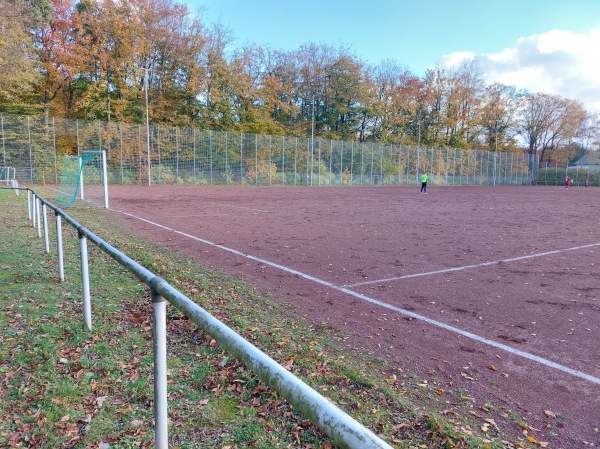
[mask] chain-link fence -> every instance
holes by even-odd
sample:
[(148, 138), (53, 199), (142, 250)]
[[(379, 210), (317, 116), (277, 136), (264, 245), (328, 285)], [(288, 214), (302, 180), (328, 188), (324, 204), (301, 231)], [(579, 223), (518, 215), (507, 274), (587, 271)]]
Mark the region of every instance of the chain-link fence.
[(568, 170), (557, 164), (552, 164), (546, 163), (537, 171), (537, 182), (541, 185), (548, 185), (553, 186), (564, 185), (566, 175), (570, 178), (572, 185), (579, 186), (600, 186), (600, 166), (588, 165), (581, 165), (569, 166)]
[(21, 182), (59, 184), (62, 170), (61, 156), (80, 155), (83, 150), (107, 151), (109, 184), (164, 185), (168, 184), (197, 185), (307, 185), (312, 186), (335, 185), (416, 185), (421, 173), (428, 173), (428, 183), (436, 185), (466, 185), (494, 184), (527, 185), (539, 175), (537, 155), (509, 152), (496, 152), (341, 141), (295, 137), (272, 136), (194, 129), (136, 125), (114, 122), (97, 122), (26, 116), (0, 115), (2, 138), (2, 165), (16, 168), (17, 177)]

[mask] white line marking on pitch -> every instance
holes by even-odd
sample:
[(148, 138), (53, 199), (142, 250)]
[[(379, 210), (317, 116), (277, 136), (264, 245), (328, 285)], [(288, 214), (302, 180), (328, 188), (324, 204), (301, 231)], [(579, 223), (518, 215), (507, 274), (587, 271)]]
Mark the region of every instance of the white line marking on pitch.
[(586, 245), (568, 248), (529, 255), (489, 262), (445, 269), (428, 272), (418, 273), (383, 279), (360, 282), (361, 283), (347, 284), (343, 286), (349, 288), (366, 285), (382, 283), (399, 280), (417, 277), (439, 274), (443, 273), (459, 271), (468, 269), (484, 267), (498, 264), (512, 262), (551, 255), (569, 251), (573, 251), (587, 248), (600, 246), (600, 243), (595, 243)]
[(177, 216), (178, 215), (169, 215), (170, 220), (171, 219), (192, 218), (213, 217), (229, 217), (233, 214), (229, 213), (204, 213), (202, 214), (189, 214)]
[[(513, 355), (518, 356), (596, 384), (600, 385), (600, 378), (596, 377), (549, 360), (511, 347), (507, 345), (488, 339), (456, 327), (392, 305), (353, 291), (345, 287), (336, 285), (329, 282), (301, 272), (267, 260), (259, 258), (219, 244), (182, 232), (123, 211), (111, 210), (135, 218), (158, 227), (206, 244), (278, 269), (314, 282), (365, 301), (402, 314), (468, 338), (478, 342), (504, 351)], [(581, 248), (600, 245), (599, 244), (582, 246)], [(553, 251), (546, 254), (552, 254), (557, 251)]]
[(243, 209), (252, 211), (256, 212), (267, 213), (271, 213), (271, 211), (252, 208), (248, 207), (238, 206), (227, 204), (221, 203), (222, 206), (226, 206), (227, 207)]

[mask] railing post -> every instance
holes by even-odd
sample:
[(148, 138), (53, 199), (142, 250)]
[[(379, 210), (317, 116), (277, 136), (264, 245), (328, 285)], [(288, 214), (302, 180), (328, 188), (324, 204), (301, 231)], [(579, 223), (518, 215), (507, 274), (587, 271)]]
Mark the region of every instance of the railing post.
[(27, 198), (28, 204), (27, 202), (28, 212), (28, 218), (31, 222), (32, 218), (31, 207), (31, 193), (28, 189), (27, 194)]
[(41, 225), (40, 206), (41, 200), (38, 198), (36, 198), (36, 211), (37, 221), (38, 237), (40, 238), (42, 237), (41, 230)]
[(158, 277), (154, 277), (150, 282), (153, 310), (153, 335), (154, 357), (154, 407), (155, 429), (155, 449), (168, 449), (168, 435), (167, 376), (166, 332), (166, 301), (156, 290), (156, 285), (164, 281)]
[(56, 217), (56, 224), (57, 244), (58, 262), (58, 266), (59, 278), (60, 282), (64, 282), (64, 271), (63, 256), (62, 233), (61, 216), (55, 211)]
[(46, 254), (50, 253), (49, 243), (48, 224), (47, 211), (47, 207), (45, 203), (43, 205), (43, 216), (44, 234), (45, 246)]
[(32, 227), (36, 228), (36, 211), (35, 206), (36, 208), (37, 198), (35, 192), (32, 196), (31, 209), (32, 223)]
[(91, 311), (91, 307), (89, 283), (88, 251), (87, 250), (87, 238), (81, 228), (78, 231), (81, 259), (81, 273), (82, 279), (83, 301), (85, 323), (90, 331), (92, 330)]

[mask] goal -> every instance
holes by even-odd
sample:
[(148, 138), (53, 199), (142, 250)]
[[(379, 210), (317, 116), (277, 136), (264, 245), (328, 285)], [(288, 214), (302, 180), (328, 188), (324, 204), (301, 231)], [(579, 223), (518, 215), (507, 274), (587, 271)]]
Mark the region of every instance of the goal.
[(4, 166), (0, 166), (0, 185), (5, 185), (14, 188), (17, 195), (19, 195), (19, 191), (18, 189), (19, 185), (16, 176), (16, 169), (12, 167)]
[(60, 183), (55, 200), (58, 204), (64, 207), (71, 207), (77, 198), (108, 208), (108, 186), (106, 162), (106, 151), (82, 151), (81, 156), (63, 156)]

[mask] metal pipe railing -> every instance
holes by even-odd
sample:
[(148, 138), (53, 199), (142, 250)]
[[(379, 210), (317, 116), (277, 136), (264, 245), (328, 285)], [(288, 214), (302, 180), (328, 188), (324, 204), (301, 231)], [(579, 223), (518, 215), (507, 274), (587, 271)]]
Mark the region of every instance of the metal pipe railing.
[[(89, 270), (87, 256), (87, 241), (90, 241), (140, 280), (150, 287), (153, 306), (154, 385), (155, 445), (156, 449), (168, 449), (167, 363), (166, 340), (166, 300), (171, 303), (205, 332), (211, 335), (220, 346), (230, 352), (247, 366), (267, 385), (275, 390), (336, 442), (341, 447), (352, 449), (391, 449), (392, 447), (308, 385), (195, 303), (168, 283), (139, 264), (81, 225), (62, 210), (37, 194), (34, 190), (27, 188), (18, 188), (27, 191), (33, 194), (34, 202), (38, 203), (37, 212), (38, 233), (40, 228), (39, 203), (55, 212), (56, 221), (59, 280), (64, 281), (62, 254), (61, 218), (77, 231), (80, 244), (81, 270), (84, 305), (84, 317), (88, 330), (92, 329), (91, 301), (89, 290)], [(32, 214), (31, 220), (36, 221), (36, 214)], [(47, 225), (44, 230), (47, 239)]]

